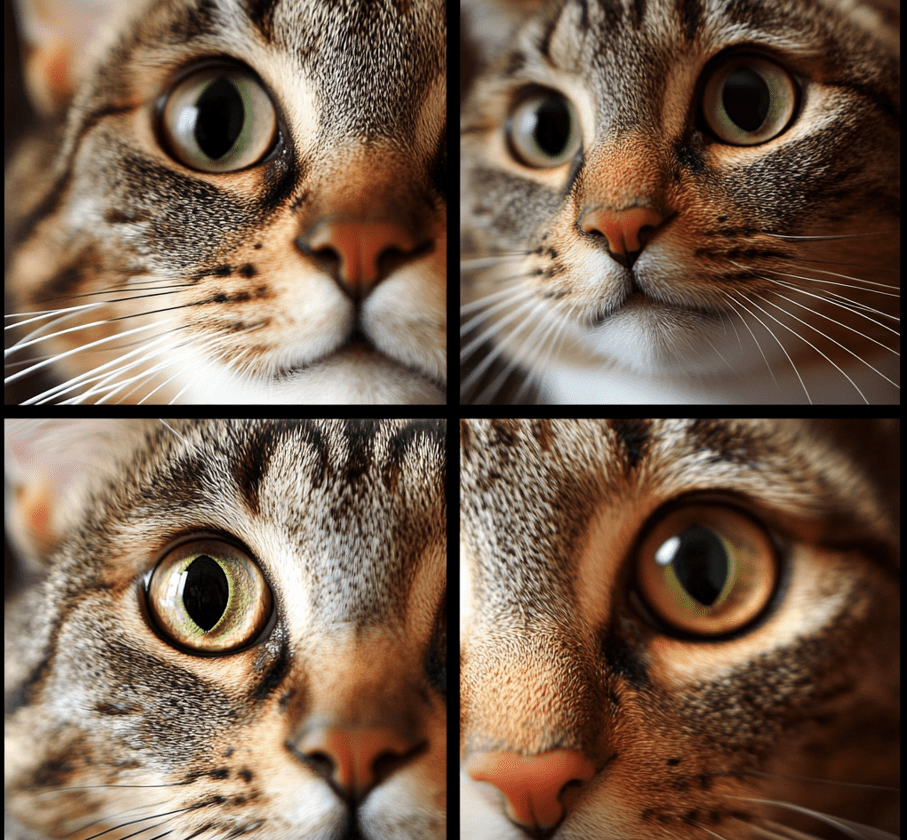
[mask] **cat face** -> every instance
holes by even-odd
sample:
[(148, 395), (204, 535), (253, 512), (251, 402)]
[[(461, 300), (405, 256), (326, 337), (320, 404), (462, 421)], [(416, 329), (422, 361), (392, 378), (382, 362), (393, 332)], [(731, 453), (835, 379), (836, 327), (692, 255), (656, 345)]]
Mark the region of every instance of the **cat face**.
[(6, 793), (9, 840), (132, 836), (136, 833), (258, 840), (437, 840), (445, 836), (445, 437), (443, 422), (217, 422), (127, 422), (92, 428), (78, 421), (63, 427), (14, 429), (9, 437), (16, 493), (9, 531), (37, 566), (41, 579), (7, 610), (7, 654)]
[(895, 831), (898, 775), (898, 568), (896, 471), (884, 466), (877, 451), (898, 445), (896, 423), (838, 429), (829, 421), (513, 421), (461, 422), (461, 789), (463, 837), (521, 840), (534, 828), (549, 840), (700, 840), (706, 836), (740, 840), (788, 836), (785, 827), (811, 832), (797, 837), (838, 837), (821, 819), (805, 819), (803, 808)]
[(478, 71), (463, 110), (461, 184), (466, 335), (478, 372), (465, 383), (472, 392), (493, 355), (542, 377), (554, 402), (897, 402), (897, 380), (898, 136), (898, 49), (893, 27), (866, 7), (856, 11), (836, 2), (759, 4), (591, 3), (566, 1), (534, 4), (534, 14), (507, 3), (473, 4), (470, 20)]
[[(18, 313), (53, 310), (40, 321), (62, 377), (71, 377), (72, 390), (52, 392), (53, 399), (204, 402), (221, 403), (443, 403), (446, 374), (445, 257), (446, 253), (445, 18), (443, 2), (326, 5), (284, 0), (259, 13), (234, 0), (211, 4), (150, 2), (122, 20), (115, 42), (92, 39), (98, 61), (83, 68), (72, 57), (75, 99), (54, 152), (26, 152), (19, 164), (19, 198), (14, 227), (20, 243), (11, 272)], [(38, 49), (31, 66), (47, 57)]]

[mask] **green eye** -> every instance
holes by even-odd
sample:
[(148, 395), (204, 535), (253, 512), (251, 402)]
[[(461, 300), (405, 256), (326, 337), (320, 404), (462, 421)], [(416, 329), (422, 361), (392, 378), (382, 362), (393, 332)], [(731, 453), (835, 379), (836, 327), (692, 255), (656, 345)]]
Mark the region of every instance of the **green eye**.
[(277, 122), (274, 108), (267, 93), (251, 71), (220, 67), (201, 70), (181, 81), (168, 97), (161, 116), (161, 133), (164, 144), (172, 156), (190, 168), (213, 173), (233, 172), (259, 163), (273, 148), (277, 134)]
[(549, 91), (524, 99), (513, 111), (507, 127), (509, 144), (514, 157), (521, 162), (536, 168), (553, 168), (571, 160), (581, 146), (581, 137), (573, 106), (569, 99), (555, 91)]
[(156, 566), (147, 587), (147, 597), (149, 610), (160, 631), (171, 640), (193, 650), (210, 653), (228, 653), (250, 644), (259, 636), (266, 626), (272, 610), (271, 592), (257, 565), (242, 551), (229, 543), (208, 539), (185, 543), (167, 554)]
[(735, 145), (755, 145), (767, 142), (782, 133), (789, 123), (794, 113), (797, 100), (797, 89), (791, 76), (785, 69), (770, 61), (752, 56), (736, 56), (719, 66), (706, 83), (703, 99), (703, 115), (708, 126), (720, 141)]

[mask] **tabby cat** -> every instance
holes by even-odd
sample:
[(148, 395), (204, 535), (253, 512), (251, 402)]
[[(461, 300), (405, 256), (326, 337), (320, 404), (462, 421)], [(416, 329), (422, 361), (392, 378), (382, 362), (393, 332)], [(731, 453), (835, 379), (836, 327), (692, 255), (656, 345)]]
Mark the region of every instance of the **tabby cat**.
[(149, 421), (7, 425), (8, 469), (12, 470), (8, 533), (35, 575), (6, 610), (6, 840), (169, 838), (210, 840), (439, 840), (445, 837), (446, 691), (446, 576), (445, 427), (443, 421)]
[(643, 403), (899, 403), (899, 5), (891, 0), (769, 0), (757, 3), (722, 3), (699, 0), (469, 0), (467, 53), (476, 71), (462, 110), (461, 222), (463, 402)]
[(27, 81), (45, 122), (27, 138), (8, 191), (14, 252), (9, 278), (19, 339), (9, 352), (13, 384), (51, 369), (56, 379), (43, 385), (31, 378), (21, 399), (32, 402), (279, 403), (445, 403), (446, 396), (446, 16), (444, 0), (356, 0), (336, 4), (310, 0), (144, 0), (138, 3), (92, 0), (26, 0), (20, 4), (29, 51)]
[(532, 421), (462, 421), (461, 434), (461, 797), (464, 840), (796, 840), (849, 837), (855, 840), (894, 840), (898, 813), (899, 723), (899, 646), (898, 427), (895, 421), (691, 420)]

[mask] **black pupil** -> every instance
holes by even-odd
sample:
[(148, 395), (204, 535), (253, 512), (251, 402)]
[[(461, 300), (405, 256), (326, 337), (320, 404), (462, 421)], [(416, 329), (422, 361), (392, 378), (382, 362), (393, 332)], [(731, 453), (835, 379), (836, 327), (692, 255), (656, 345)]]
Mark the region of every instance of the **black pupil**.
[(690, 596), (705, 606), (711, 606), (724, 589), (729, 569), (725, 546), (715, 533), (700, 526), (691, 526), (680, 535), (680, 542), (672, 558), (672, 564), (676, 577)]
[(536, 112), (537, 123), (533, 133), (533, 137), (540, 151), (550, 157), (559, 157), (566, 149), (570, 140), (572, 127), (570, 110), (567, 104), (562, 98), (551, 96), (542, 101)]
[(207, 632), (216, 625), (224, 613), (229, 597), (229, 585), (225, 574), (220, 565), (208, 556), (203, 555), (196, 558), (185, 571), (186, 578), (183, 590), (183, 601), (187, 612), (196, 624)]
[(770, 91), (763, 77), (752, 69), (741, 67), (730, 73), (725, 82), (722, 93), (722, 102), (728, 117), (740, 128), (748, 132), (755, 132), (763, 123), (768, 113), (770, 102)]
[(195, 138), (201, 151), (212, 160), (217, 160), (231, 150), (240, 135), (245, 117), (245, 113), (242, 99), (234, 84), (222, 77), (208, 85), (195, 102), (198, 114), (195, 126)]

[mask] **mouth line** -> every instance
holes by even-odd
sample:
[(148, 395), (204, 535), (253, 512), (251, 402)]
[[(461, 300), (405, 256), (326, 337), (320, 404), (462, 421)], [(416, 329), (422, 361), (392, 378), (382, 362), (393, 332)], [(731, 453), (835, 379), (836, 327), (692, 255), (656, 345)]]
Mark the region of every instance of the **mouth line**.
[(711, 320), (720, 320), (720, 314), (713, 310), (692, 305), (684, 305), (662, 301), (638, 290), (633, 292), (617, 304), (601, 312), (593, 318), (593, 325), (598, 326), (604, 323), (613, 316), (629, 310), (640, 309), (661, 309), (694, 315)]
[(339, 355), (352, 351), (356, 351), (378, 357), (391, 363), (396, 367), (409, 372), (430, 383), (446, 394), (446, 382), (418, 367), (410, 365), (380, 350), (358, 326), (349, 335), (338, 347), (306, 363), (282, 368), (273, 375), (274, 380), (282, 380), (315, 369)]

